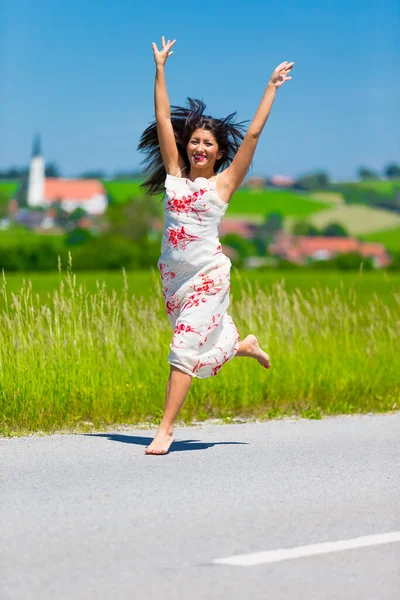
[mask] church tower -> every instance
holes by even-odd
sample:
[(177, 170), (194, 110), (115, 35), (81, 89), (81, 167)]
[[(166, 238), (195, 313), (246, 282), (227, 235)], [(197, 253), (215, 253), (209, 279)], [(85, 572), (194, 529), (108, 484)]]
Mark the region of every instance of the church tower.
[(44, 160), (41, 151), (41, 147), (40, 136), (38, 135), (34, 138), (32, 156), (30, 164), (28, 187), (27, 204), (30, 207), (44, 206), (45, 178)]

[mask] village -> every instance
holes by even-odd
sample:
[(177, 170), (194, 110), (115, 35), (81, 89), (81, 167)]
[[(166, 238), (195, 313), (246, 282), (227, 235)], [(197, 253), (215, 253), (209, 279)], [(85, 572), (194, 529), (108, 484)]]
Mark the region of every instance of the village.
[[(341, 256), (357, 256), (375, 268), (386, 268), (392, 263), (391, 252), (380, 242), (363, 240), (351, 234), (338, 224), (332, 223), (319, 231), (314, 227), (301, 227), (302, 220), (296, 222), (291, 228), (286, 227), (279, 211), (269, 212), (269, 198), (282, 192), (297, 194), (298, 202), (302, 204), (305, 191), (294, 178), (282, 175), (272, 175), (271, 177), (249, 176), (244, 181), (238, 194), (248, 194), (241, 202), (242, 214), (231, 214), (230, 209), (221, 223), (220, 234), (223, 252), (237, 265), (246, 268), (266, 268), (284, 264), (298, 266), (327, 263)], [(42, 151), (40, 136), (34, 138), (28, 174), (18, 184), (12, 197), (8, 199), (7, 211), (0, 221), (0, 230), (4, 231), (17, 224), (38, 235), (65, 236), (74, 244), (109, 232), (107, 209), (112, 201), (112, 196), (107, 189), (107, 181), (97, 179), (50, 177), (45, 175), (45, 159)], [(156, 242), (161, 239), (163, 224), (162, 216), (157, 214), (148, 219), (148, 239)], [(247, 205), (257, 193), (261, 197), (265, 192), (265, 216), (252, 214), (246, 215)], [(125, 200), (125, 204), (136, 203), (135, 194)], [(282, 193), (282, 208), (285, 209), (285, 199)], [(393, 214), (394, 224), (397, 216)]]

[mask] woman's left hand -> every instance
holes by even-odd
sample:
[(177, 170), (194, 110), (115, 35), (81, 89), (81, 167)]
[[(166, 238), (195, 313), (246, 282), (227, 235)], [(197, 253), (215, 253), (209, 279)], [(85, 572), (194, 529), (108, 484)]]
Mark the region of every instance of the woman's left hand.
[(285, 61), (278, 66), (273, 72), (270, 79), (270, 84), (274, 85), (275, 88), (279, 88), (286, 81), (292, 79), (292, 77), (288, 77), (287, 75), (291, 70), (293, 68), (294, 62), (289, 63)]

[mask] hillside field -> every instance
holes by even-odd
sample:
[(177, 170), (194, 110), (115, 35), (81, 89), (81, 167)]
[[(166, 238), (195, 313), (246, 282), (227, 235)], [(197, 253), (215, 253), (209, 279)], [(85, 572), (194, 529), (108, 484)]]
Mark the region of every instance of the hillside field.
[(389, 210), (373, 208), (362, 204), (353, 204), (347, 205), (343, 204), (317, 213), (312, 215), (309, 220), (313, 225), (319, 228), (325, 227), (330, 223), (339, 223), (344, 226), (351, 235), (357, 236), (400, 227), (400, 215)]
[[(291, 192), (283, 191), (239, 189), (235, 194), (230, 203), (227, 213), (229, 216), (242, 215), (255, 215), (264, 216), (271, 213), (279, 212), (284, 216), (304, 217), (330, 207), (329, 203), (319, 201), (312, 199), (306, 194), (296, 194)], [(140, 181), (127, 181), (103, 181), (107, 191), (110, 195), (112, 202), (119, 203), (123, 203), (136, 195), (143, 195), (143, 191), (140, 188)]]
[[(331, 190), (314, 191), (309, 193), (284, 190), (260, 190), (240, 188), (232, 199), (226, 214), (233, 218), (240, 218), (260, 223), (271, 213), (281, 213), (285, 220), (285, 229), (290, 232), (294, 222), (299, 219), (306, 219), (319, 228), (333, 222), (341, 223), (351, 234), (382, 242), (392, 251), (396, 251), (400, 244), (398, 237), (400, 229), (400, 214), (388, 210), (373, 208), (360, 204), (348, 205), (344, 204), (342, 195)], [(140, 187), (142, 179), (130, 180), (102, 180), (112, 203), (122, 204), (137, 196), (143, 196), (144, 192)], [(373, 180), (348, 183), (362, 189), (371, 189), (386, 194), (392, 194), (394, 189), (400, 185), (399, 179), (389, 181)], [(2, 181), (0, 185), (0, 195), (10, 198), (18, 186), (18, 182)], [(159, 194), (160, 214), (162, 209), (161, 204), (162, 194)]]
[(13, 195), (17, 188), (19, 184), (19, 182), (13, 181), (0, 181), (0, 195), (4, 194), (5, 195), (7, 199), (11, 197)]
[(383, 244), (390, 252), (400, 252), (400, 227), (397, 228), (373, 233), (363, 236), (363, 240), (368, 241), (375, 242), (379, 242)]

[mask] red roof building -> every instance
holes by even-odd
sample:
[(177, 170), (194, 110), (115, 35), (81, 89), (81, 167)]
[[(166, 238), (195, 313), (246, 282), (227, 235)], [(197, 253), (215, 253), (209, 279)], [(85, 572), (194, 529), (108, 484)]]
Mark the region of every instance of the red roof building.
[(97, 180), (74, 179), (46, 178), (44, 184), (44, 203), (51, 204), (60, 199), (62, 208), (69, 213), (79, 207), (83, 208), (88, 214), (95, 215), (103, 214), (107, 206), (107, 195), (101, 182)]
[(298, 264), (304, 264), (308, 259), (317, 260), (329, 260), (340, 254), (357, 253), (366, 258), (372, 258), (376, 267), (387, 267), (390, 263), (390, 257), (384, 246), (379, 243), (374, 243), (362, 242), (354, 238), (336, 237), (326, 237), (318, 236), (314, 237), (304, 236), (292, 236), (282, 232), (277, 234), (273, 243), (269, 245), (269, 252), (274, 255), (281, 257)]

